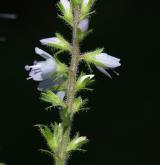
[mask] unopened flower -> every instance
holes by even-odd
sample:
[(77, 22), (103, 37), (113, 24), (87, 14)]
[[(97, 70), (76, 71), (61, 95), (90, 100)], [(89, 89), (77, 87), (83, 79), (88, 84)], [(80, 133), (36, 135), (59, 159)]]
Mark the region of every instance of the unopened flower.
[(64, 9), (67, 13), (70, 12), (70, 2), (67, 0), (60, 0), (60, 2)]
[(70, 45), (67, 40), (64, 39), (63, 36), (58, 33), (56, 33), (56, 37), (47, 38), (45, 39), (41, 39), (40, 41), (42, 45), (45, 45), (56, 48), (56, 49), (60, 49), (64, 51), (70, 50)]
[(121, 65), (120, 63), (120, 59), (117, 58), (109, 55), (106, 53), (102, 53), (100, 54), (99, 54), (95, 56), (95, 60), (103, 65), (107, 68), (115, 68)]
[(88, 30), (89, 24), (89, 19), (87, 18), (83, 20), (79, 23), (79, 25), (78, 26), (81, 31), (84, 32)]
[[(98, 63), (100, 63), (100, 65), (96, 65), (97, 69), (107, 76), (111, 78), (110, 74), (104, 69), (110, 69), (114, 71), (114, 74), (115, 72), (118, 76), (119, 74), (115, 71), (114, 70), (114, 69), (120, 66), (121, 66), (120, 61), (120, 59), (114, 57), (109, 55), (106, 53), (102, 53), (98, 55), (95, 57), (95, 58)], [(101, 65), (102, 63), (103, 67)]]
[(97, 68), (99, 70), (106, 75), (111, 78), (110, 74), (104, 69), (109, 69), (113, 70), (118, 67), (121, 66), (120, 61), (121, 60), (117, 58), (109, 55), (106, 53), (102, 53), (103, 49), (97, 49), (96, 51), (90, 52), (83, 55), (82, 55), (81, 59), (82, 59), (88, 63), (94, 64)]
[(57, 38), (57, 37), (53, 37), (51, 38), (41, 39), (40, 42), (44, 45), (53, 44), (60, 45), (61, 43), (60, 39)]

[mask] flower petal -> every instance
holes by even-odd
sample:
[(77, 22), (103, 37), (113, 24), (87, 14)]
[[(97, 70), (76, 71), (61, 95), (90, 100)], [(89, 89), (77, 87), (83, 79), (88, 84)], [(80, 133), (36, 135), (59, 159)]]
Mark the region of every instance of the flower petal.
[(55, 44), (60, 44), (61, 42), (57, 37), (54, 37), (50, 38), (42, 39), (40, 40), (41, 44), (46, 45), (54, 43)]
[(119, 61), (121, 60), (119, 59), (109, 55), (106, 53), (102, 53), (96, 56), (95, 57), (96, 61), (97, 61), (101, 63), (107, 67), (108, 68), (115, 68), (120, 66), (121, 65)]
[(96, 66), (97, 69), (108, 77), (112, 79), (111, 75), (103, 68), (98, 66)]
[(53, 58), (51, 55), (41, 49), (37, 47), (35, 49), (35, 53), (39, 55), (45, 59)]
[(88, 18), (83, 20), (79, 23), (79, 25), (78, 26), (81, 31), (84, 32), (88, 30), (89, 24), (89, 19)]

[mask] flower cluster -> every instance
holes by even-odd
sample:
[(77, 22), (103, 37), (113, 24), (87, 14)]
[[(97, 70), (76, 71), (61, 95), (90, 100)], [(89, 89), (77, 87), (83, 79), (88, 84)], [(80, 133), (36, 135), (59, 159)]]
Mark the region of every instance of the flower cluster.
[[(27, 79), (32, 79), (39, 82), (38, 89), (40, 91), (42, 91), (41, 98), (44, 101), (50, 104), (49, 108), (57, 107), (60, 111), (60, 117), (62, 122), (60, 123), (51, 124), (51, 126), (39, 125), (40, 130), (45, 139), (50, 150), (44, 152), (50, 153), (54, 158), (56, 162), (66, 161), (68, 158), (71, 151), (80, 150), (82, 145), (88, 141), (85, 136), (80, 136), (77, 134), (71, 140), (70, 135), (70, 129), (73, 117), (76, 113), (84, 109), (87, 100), (80, 96), (82, 90), (90, 90), (89, 87), (94, 80), (95, 74), (87, 74), (82, 71), (79, 76), (77, 76), (78, 64), (83, 61), (91, 68), (92, 65), (96, 67), (99, 71), (103, 73), (107, 76), (111, 78), (111, 76), (107, 70), (112, 70), (116, 73), (118, 73), (113, 70), (121, 65), (120, 63), (120, 59), (109, 55), (105, 53), (103, 48), (90, 51), (83, 53), (79, 53), (79, 43), (93, 30), (89, 30), (89, 19), (91, 14), (93, 13), (92, 8), (95, 0), (60, 0), (58, 3), (58, 7), (60, 11), (59, 17), (65, 21), (67, 25), (71, 27), (76, 34), (73, 34), (72, 41), (71, 43), (61, 35), (62, 34), (57, 33), (53, 36), (49, 38), (41, 39), (40, 42), (43, 45), (53, 49), (55, 54), (49, 54), (39, 48), (35, 47), (35, 53), (44, 59), (41, 61), (34, 61), (32, 66), (26, 65), (25, 68), (29, 72), (29, 76)], [(62, 53), (66, 53), (71, 54), (71, 61), (70, 65), (60, 61), (57, 56)]]

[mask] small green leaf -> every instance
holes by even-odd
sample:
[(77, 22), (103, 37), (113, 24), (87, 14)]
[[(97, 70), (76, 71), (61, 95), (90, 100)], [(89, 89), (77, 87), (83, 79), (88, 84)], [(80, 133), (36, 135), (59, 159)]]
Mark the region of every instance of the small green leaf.
[(43, 136), (45, 139), (49, 148), (50, 148), (52, 152), (55, 152), (57, 150), (58, 144), (56, 140), (56, 137), (54, 135), (53, 129), (49, 128), (51, 127), (46, 126), (42, 125), (44, 126), (39, 126), (40, 131)]

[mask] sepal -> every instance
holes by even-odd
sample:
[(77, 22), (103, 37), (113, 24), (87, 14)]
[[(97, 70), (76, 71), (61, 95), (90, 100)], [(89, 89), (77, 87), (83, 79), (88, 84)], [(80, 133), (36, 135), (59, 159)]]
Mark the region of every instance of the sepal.
[(87, 17), (91, 14), (90, 12), (95, 2), (95, 0), (82, 0), (81, 11), (81, 20), (82, 20)]
[(73, 113), (76, 113), (84, 109), (86, 108), (83, 108), (87, 101), (87, 99), (83, 100), (82, 99), (80, 96), (76, 98), (75, 99), (73, 105)]

